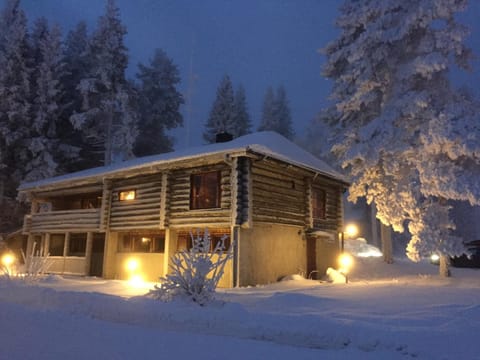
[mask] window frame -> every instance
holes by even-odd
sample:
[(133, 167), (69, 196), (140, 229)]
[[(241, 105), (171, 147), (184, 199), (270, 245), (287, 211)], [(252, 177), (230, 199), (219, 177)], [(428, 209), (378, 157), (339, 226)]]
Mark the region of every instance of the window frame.
[[(190, 210), (194, 210), (217, 209), (221, 208), (221, 173), (218, 169), (213, 171), (209, 171), (194, 173), (190, 174)], [(214, 194), (215, 198), (211, 205), (206, 204), (209, 200), (209, 196)], [(215, 176), (215, 184), (209, 184), (208, 182), (212, 180), (207, 178), (212, 175)], [(200, 196), (206, 196), (203, 198)]]
[[(77, 233), (70, 233), (69, 238), (69, 242), (66, 256), (71, 257), (86, 257), (86, 248), (88, 233), (79, 232)], [(82, 247), (83, 245), (83, 251), (78, 251), (72, 252), (72, 248), (73, 246), (76, 250)], [(79, 238), (82, 236), (84, 238)], [(71, 245), (73, 244), (74, 246)]]
[[(52, 257), (63, 257), (64, 255), (64, 251), (66, 238), (66, 234), (64, 233), (60, 233), (58, 234), (51, 234), (48, 243), (48, 255)], [(60, 242), (61, 242), (61, 246), (58, 246)], [(60, 237), (64, 238), (60, 240)], [(56, 245), (53, 247), (52, 249), (52, 245)], [(61, 251), (57, 251), (60, 250), (61, 248)], [(51, 250), (56, 250), (54, 251)]]
[[(117, 253), (142, 253), (165, 254), (165, 243), (166, 241), (164, 232), (155, 233), (145, 232), (126, 232), (119, 234), (119, 239), (117, 247)], [(149, 244), (142, 247), (143, 239), (149, 239)]]

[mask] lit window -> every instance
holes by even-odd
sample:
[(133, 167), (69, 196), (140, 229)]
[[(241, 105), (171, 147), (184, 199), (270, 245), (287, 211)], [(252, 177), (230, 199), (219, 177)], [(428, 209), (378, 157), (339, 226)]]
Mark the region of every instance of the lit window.
[(325, 219), (326, 217), (325, 205), (326, 203), (326, 194), (324, 190), (318, 189), (313, 189), (312, 194), (312, 215), (314, 219)]
[(119, 194), (119, 200), (121, 201), (125, 201), (134, 200), (136, 197), (136, 191), (134, 190), (129, 190), (125, 191), (120, 191)]
[(199, 209), (220, 208), (220, 171), (213, 171), (215, 172), (210, 172), (191, 175), (190, 209)]

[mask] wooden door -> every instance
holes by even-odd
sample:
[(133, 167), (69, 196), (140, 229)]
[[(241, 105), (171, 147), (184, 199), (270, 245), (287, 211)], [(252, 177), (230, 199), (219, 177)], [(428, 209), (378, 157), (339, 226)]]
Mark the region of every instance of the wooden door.
[(105, 244), (105, 233), (95, 233), (93, 235), (92, 248), (92, 252), (90, 266), (90, 276), (102, 277), (103, 275), (104, 248)]

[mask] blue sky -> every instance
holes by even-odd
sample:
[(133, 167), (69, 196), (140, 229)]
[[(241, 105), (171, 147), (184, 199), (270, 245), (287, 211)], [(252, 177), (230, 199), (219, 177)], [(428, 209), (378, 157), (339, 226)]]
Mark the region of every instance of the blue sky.
[[(330, 82), (320, 75), (324, 58), (318, 51), (338, 35), (334, 25), (341, 0), (117, 0), (123, 21), (128, 30), (126, 41), (130, 58), (129, 76), (134, 77), (137, 62), (148, 62), (155, 48), (163, 48), (179, 67), (182, 79), (180, 90), (185, 93), (188, 87), (189, 67), (191, 60), (196, 80), (193, 89), (189, 144), (194, 145), (202, 143), (201, 134), (216, 92), (217, 85), (224, 74), (230, 74), (235, 86), (242, 83), (246, 89), (249, 110), (256, 127), (260, 118), (262, 100), (267, 87), (283, 84), (287, 90), (296, 131), (301, 136), (314, 115), (327, 104)], [(81, 20), (86, 20), (91, 31), (96, 25), (97, 20), (104, 10), (104, 1), (96, 0), (21, 0), (30, 22), (39, 16), (45, 16), (51, 21), (59, 23), (65, 33)], [(479, 25), (480, 13), (480, 1), (472, 0), (469, 9), (460, 18), (473, 29), (469, 42), (474, 49), (480, 49)], [(178, 149), (187, 145), (186, 130), (175, 131)], [(480, 80), (477, 72), (458, 78), (475, 86)], [(478, 71), (477, 60), (475, 67)]]

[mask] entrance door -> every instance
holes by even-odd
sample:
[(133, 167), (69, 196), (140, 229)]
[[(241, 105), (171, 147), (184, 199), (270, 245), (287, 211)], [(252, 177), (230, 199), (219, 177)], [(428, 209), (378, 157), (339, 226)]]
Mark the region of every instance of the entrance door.
[(105, 233), (94, 233), (92, 241), (92, 251), (90, 267), (90, 276), (103, 277), (103, 265), (104, 255), (105, 237)]
[(306, 250), (307, 254), (306, 255), (306, 266), (307, 270), (306, 277), (308, 278), (317, 279), (318, 274), (317, 270), (316, 255), (316, 245), (317, 239), (316, 237), (307, 235), (306, 242)]

